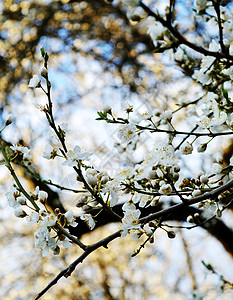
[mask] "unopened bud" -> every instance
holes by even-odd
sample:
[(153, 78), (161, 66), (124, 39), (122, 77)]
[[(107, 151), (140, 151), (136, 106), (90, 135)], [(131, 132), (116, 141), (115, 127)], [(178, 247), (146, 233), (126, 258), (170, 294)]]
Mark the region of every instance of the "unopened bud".
[(13, 116), (11, 115), (10, 114), (5, 122), (5, 126), (6, 126), (10, 125), (13, 121)]
[(42, 67), (40, 71), (42, 77), (46, 78), (48, 73), (48, 70), (44, 67)]
[(103, 112), (108, 113), (106, 114), (111, 114), (112, 107), (111, 109), (110, 105), (106, 104), (103, 106)]
[(54, 249), (53, 250), (53, 254), (55, 255), (59, 255), (60, 253), (60, 247), (58, 246)]
[(167, 234), (170, 239), (176, 238), (175, 237), (176, 235), (174, 231), (168, 231)]
[(202, 144), (197, 147), (197, 152), (202, 153), (200, 152), (205, 152), (205, 151), (207, 148), (207, 144), (205, 143), (206, 144)]
[(188, 223), (194, 223), (194, 220), (192, 216), (190, 215), (189, 215), (186, 220)]
[(222, 211), (219, 209), (217, 209), (216, 214), (218, 218), (219, 216), (219, 219), (222, 215)]
[(55, 215), (58, 215), (60, 213), (60, 209), (58, 208), (57, 207), (54, 211)]
[(22, 205), (26, 205), (26, 199), (24, 197), (20, 196), (21, 197), (17, 197), (17, 202)]
[(14, 212), (15, 216), (19, 218), (23, 218), (27, 215), (25, 211), (23, 211), (21, 207), (19, 207), (15, 209)]

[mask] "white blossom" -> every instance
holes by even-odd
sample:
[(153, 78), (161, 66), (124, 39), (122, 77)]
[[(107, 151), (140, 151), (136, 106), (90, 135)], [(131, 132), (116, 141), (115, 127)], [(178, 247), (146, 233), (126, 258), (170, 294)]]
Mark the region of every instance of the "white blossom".
[(193, 150), (193, 146), (188, 142), (184, 142), (181, 147), (180, 150), (182, 154), (186, 155), (191, 154)]
[(120, 181), (116, 179), (114, 179), (112, 180), (107, 182), (104, 187), (103, 190), (104, 193), (108, 192), (109, 193), (110, 193), (111, 198), (109, 199), (109, 203), (110, 207), (111, 207), (115, 206), (119, 199), (119, 194), (118, 196), (120, 189)]
[(197, 11), (198, 14), (200, 11), (205, 9), (207, 4), (207, 0), (195, 0), (194, 5), (194, 6)]
[(127, 101), (125, 101), (122, 103), (122, 107), (126, 113), (132, 112), (133, 110), (133, 105)]
[(155, 47), (157, 47), (157, 39), (160, 38), (164, 31), (164, 27), (163, 26), (160, 22), (152, 21), (147, 31), (147, 34), (149, 34), (153, 42)]
[(97, 176), (89, 176), (91, 175), (87, 176), (87, 180), (88, 184), (92, 186), (96, 186), (98, 182), (98, 180)]
[(172, 189), (171, 185), (169, 184), (165, 184), (161, 185), (161, 186), (159, 190), (160, 193), (166, 195), (171, 193)]
[(230, 165), (233, 166), (233, 155), (230, 159)]
[(148, 195), (143, 194), (139, 193), (135, 193), (132, 200), (134, 204), (135, 203), (138, 203), (139, 201), (139, 207), (145, 207), (146, 204), (150, 201), (151, 201), (151, 197)]
[(87, 224), (90, 229), (90, 230), (94, 230), (93, 229), (95, 226), (95, 222), (91, 214), (83, 214), (85, 215), (81, 215), (80, 218), (80, 219), (84, 220), (86, 224)]
[(233, 113), (227, 115), (227, 118), (226, 122), (228, 126), (233, 127)]
[(230, 76), (230, 79), (233, 80), (233, 66), (230, 66), (232, 67), (223, 70), (222, 73), (226, 75)]
[(48, 255), (49, 251), (49, 249), (54, 250), (57, 246), (55, 239), (50, 237), (50, 234), (47, 228), (45, 227), (40, 227), (35, 233), (34, 235), (35, 239), (35, 247), (41, 250), (42, 250), (42, 256), (44, 257)]
[(220, 110), (219, 115), (213, 117), (209, 117), (205, 115), (203, 115), (201, 116), (199, 122), (198, 120), (198, 125), (201, 127), (199, 128), (208, 129), (212, 127), (219, 126), (226, 122), (227, 118), (227, 116), (226, 112)]
[(64, 239), (65, 240), (58, 240), (57, 244), (63, 246), (65, 248), (71, 248), (72, 247), (72, 243), (70, 241), (66, 236)]
[(138, 229), (132, 229), (130, 232), (131, 238), (135, 241), (136, 241), (142, 236), (143, 232), (142, 230)]
[(110, 105), (108, 104), (104, 104), (102, 110), (104, 111), (102, 112), (109, 113), (110, 113), (112, 109)]
[(55, 149), (50, 145), (46, 145), (45, 148), (45, 149), (42, 155), (43, 157), (49, 160), (50, 159), (54, 159), (57, 155), (57, 150)]
[(229, 49), (229, 53), (232, 57), (233, 55), (233, 44), (231, 42)]
[(184, 51), (179, 47), (176, 52), (175, 55), (175, 59), (178, 61), (182, 61), (184, 57)]
[(141, 20), (145, 14), (144, 10), (140, 7), (136, 7), (134, 10), (130, 11), (127, 12), (127, 16), (129, 20), (134, 21), (136, 22)]
[(48, 196), (48, 193), (44, 191), (39, 191), (38, 195), (38, 199), (39, 201), (43, 201), (47, 200)]
[(115, 178), (122, 181), (128, 178), (131, 178), (133, 176), (133, 172), (132, 168), (125, 168), (121, 170), (116, 173)]
[(82, 152), (81, 148), (79, 146), (75, 146), (74, 150), (69, 150), (66, 155), (67, 157), (66, 161), (62, 163), (65, 165), (72, 166), (70, 167), (76, 166), (78, 161), (81, 160), (89, 160), (91, 154), (88, 152)]
[(15, 152), (20, 153), (18, 154), (23, 154), (23, 160), (26, 161), (30, 161), (32, 158), (30, 151), (30, 149), (26, 148), (28, 147), (13, 145), (15, 146), (10, 146), (11, 149)]
[(67, 134), (71, 134), (72, 132), (73, 131), (68, 128), (68, 123), (63, 123), (59, 125), (59, 127), (62, 131), (63, 136), (66, 136)]
[(136, 210), (136, 208), (135, 204), (131, 201), (128, 201), (124, 203), (122, 207), (122, 210), (126, 212), (126, 211), (131, 210)]
[(169, 109), (161, 113), (160, 117), (162, 121), (166, 121), (166, 122), (172, 119), (172, 111)]
[[(200, 82), (201, 84), (206, 85), (210, 84), (212, 80), (209, 74), (212, 70), (214, 66), (214, 63), (216, 59), (214, 56), (204, 56), (202, 59), (201, 66), (200, 70), (195, 70), (193, 76), (192, 74), (192, 78)], [(214, 40), (212, 40), (209, 46), (209, 51), (215, 52), (219, 52), (220, 48), (220, 45)]]
[(125, 142), (127, 143), (131, 141), (135, 136), (136, 126), (133, 124), (125, 124), (120, 127), (118, 132), (118, 136), (123, 143)]
[(196, 80), (202, 84), (203, 85), (208, 85), (210, 84), (212, 80), (208, 73), (205, 70), (201, 69), (199, 70), (195, 70), (193, 76), (192, 74), (192, 78)]
[(26, 220), (29, 224), (33, 224), (38, 222), (39, 220), (39, 216), (40, 216), (38, 212), (34, 211), (33, 211), (28, 215), (26, 216)]
[(28, 87), (35, 88), (39, 86), (40, 84), (40, 79), (38, 75), (33, 75), (33, 76), (30, 80)]
[(67, 218), (68, 225), (73, 226), (71, 227), (75, 227), (79, 224), (76, 222), (75, 223), (75, 219), (73, 215), (73, 211), (71, 210), (70, 210), (65, 213), (66, 220)]
[(20, 205), (18, 201), (17, 200), (18, 197), (20, 197), (20, 192), (13, 186), (11, 186), (10, 191), (6, 193), (6, 198), (7, 196), (8, 203), (10, 207), (15, 208), (20, 207)]
[(121, 237), (123, 237), (127, 235), (129, 229), (136, 229), (140, 228), (139, 219), (140, 214), (141, 214), (140, 210), (136, 209), (138, 210), (126, 210), (124, 214), (124, 216), (122, 220), (122, 227), (123, 231), (122, 232)]
[(57, 220), (57, 216), (56, 216), (51, 213), (46, 213), (43, 217), (43, 218), (40, 224), (41, 224), (42, 227), (50, 227), (55, 226)]
[(98, 172), (94, 169), (89, 168), (88, 170), (87, 168), (86, 175), (86, 179), (89, 185), (90, 184), (91, 186), (95, 186), (98, 182)]

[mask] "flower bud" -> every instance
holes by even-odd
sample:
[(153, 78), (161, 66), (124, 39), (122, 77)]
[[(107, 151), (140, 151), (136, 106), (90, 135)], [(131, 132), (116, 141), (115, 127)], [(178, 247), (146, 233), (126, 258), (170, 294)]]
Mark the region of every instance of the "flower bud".
[(189, 215), (186, 220), (188, 223), (194, 223), (194, 220), (192, 216), (190, 215)]
[(206, 144), (202, 144), (197, 147), (197, 152), (202, 153), (200, 152), (205, 152), (205, 151), (207, 148), (207, 144), (205, 143)]
[(17, 197), (17, 202), (22, 205), (26, 205), (26, 201), (25, 197), (19, 196), (21, 197)]
[(87, 181), (89, 185), (94, 186), (97, 184), (98, 180), (97, 176), (87, 176)]
[(43, 66), (40, 70), (40, 73), (42, 77), (46, 78), (48, 73), (48, 70), (44, 67)]
[(200, 182), (205, 184), (208, 183), (209, 179), (208, 176), (204, 175), (203, 174), (200, 178)]
[(108, 113), (106, 114), (111, 114), (112, 107), (111, 109), (110, 105), (106, 104), (103, 106), (103, 112)]
[(219, 209), (217, 209), (216, 214), (218, 218), (219, 216), (219, 219), (222, 215), (222, 211)]
[(202, 194), (201, 190), (195, 190), (192, 192), (192, 196), (195, 197), (196, 197)]
[(84, 205), (83, 204), (82, 209), (84, 212), (88, 212), (92, 210), (92, 207), (88, 205)]
[(6, 126), (10, 125), (13, 121), (13, 116), (10, 114), (7, 118), (7, 120), (5, 122), (5, 126)]
[(60, 253), (60, 247), (58, 246), (57, 245), (55, 249), (53, 249), (53, 254), (55, 255), (59, 255)]
[(176, 235), (174, 231), (168, 231), (167, 234), (170, 239), (176, 238), (175, 237)]
[(17, 207), (14, 211), (15, 216), (21, 218), (23, 218), (27, 215), (25, 211), (23, 211), (21, 207)]

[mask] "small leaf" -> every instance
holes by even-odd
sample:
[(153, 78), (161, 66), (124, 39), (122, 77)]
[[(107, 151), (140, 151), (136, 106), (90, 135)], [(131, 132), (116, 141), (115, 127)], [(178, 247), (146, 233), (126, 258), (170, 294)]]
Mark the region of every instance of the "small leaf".
[(41, 54), (44, 59), (45, 53), (44, 48), (43, 47), (39, 50), (41, 50)]

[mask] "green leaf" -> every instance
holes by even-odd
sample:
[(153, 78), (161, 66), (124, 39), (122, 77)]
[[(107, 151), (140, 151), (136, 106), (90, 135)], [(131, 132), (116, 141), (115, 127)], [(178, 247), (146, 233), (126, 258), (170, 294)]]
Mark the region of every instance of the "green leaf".
[(101, 119), (107, 119), (107, 113), (105, 112), (100, 112), (102, 111), (98, 112), (97, 113)]
[(224, 89), (222, 90), (223, 94), (223, 97), (228, 100), (228, 91)]
[(5, 149), (5, 153), (6, 151), (7, 155), (10, 155), (10, 150), (9, 146), (6, 146)]
[(41, 54), (44, 59), (45, 54), (45, 51), (43, 47), (39, 50), (41, 50)]

